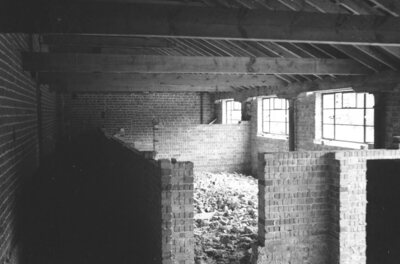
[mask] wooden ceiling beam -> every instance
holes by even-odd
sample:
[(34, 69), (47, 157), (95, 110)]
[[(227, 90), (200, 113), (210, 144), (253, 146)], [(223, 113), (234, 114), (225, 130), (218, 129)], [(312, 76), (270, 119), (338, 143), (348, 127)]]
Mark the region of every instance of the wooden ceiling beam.
[(331, 74), (338, 75), (357, 75), (370, 74), (369, 70), (353, 60), (343, 59), (288, 58), (246, 57), (201, 57), (180, 56), (124, 55), (90, 54), (66, 54), (44, 53), (23, 53), (23, 66), (25, 70), (41, 72), (83, 72), (128, 73), (211, 73), (254, 74), (316, 74), (327, 75)]
[(276, 95), (283, 98), (295, 98), (300, 94), (306, 92), (318, 92), (334, 90), (346, 88), (351, 88), (358, 92), (369, 92), (373, 93), (386, 92), (398, 92), (400, 89), (400, 76), (397, 71), (387, 71), (383, 72), (365, 76), (345, 76), (333, 79), (332, 78), (321, 80), (307, 81), (300, 83), (291, 83), (283, 87), (277, 86), (261, 87), (247, 91), (235, 92), (229, 92), (218, 94), (216, 99), (221, 99), (234, 98), (238, 101), (244, 101), (248, 98), (252, 97), (272, 95)]
[(185, 37), (192, 38), (252, 40), (260, 40), (290, 42), (304, 42), (334, 44), (384, 45), (395, 46), (400, 46), (400, 18), (366, 15), (359, 16), (301, 12), (272, 11), (260, 9), (247, 10), (239, 9), (227, 9), (210, 7), (170, 6), (144, 5), (109, 3), (88, 3), (84, 4), (66, 4), (50, 10), (39, 15), (34, 12), (18, 13), (11, 20), (7, 10), (0, 9), (0, 32), (55, 32), (62, 33), (120, 35), (128, 36), (181, 38)]
[(71, 46), (86, 47), (119, 48), (166, 48), (166, 47), (170, 48), (174, 46), (168, 41), (163, 39), (157, 38), (130, 37), (108, 36), (84, 35), (62, 34), (57, 34), (53, 35), (42, 35), (42, 42), (47, 45), (52, 46)]
[(61, 85), (71, 87), (77, 86), (110, 87), (118, 87), (122, 88), (135, 86), (149, 86), (153, 87), (162, 86), (187, 86), (190, 91), (194, 87), (213, 87), (214, 90), (222, 87), (239, 86), (264, 86), (277, 85), (281, 86), (285, 84), (283, 81), (272, 75), (224, 74), (148, 74), (132, 73), (128, 74), (102, 73), (39, 73), (39, 79), (40, 83)]
[(57, 84), (50, 84), (50, 86), (57, 90), (61, 92), (91, 93), (125, 93), (148, 92), (206, 92), (211, 93), (230, 92), (234, 91), (234, 88), (230, 86), (204, 86), (190, 85), (192, 86), (184, 85), (153, 85), (147, 84), (138, 86), (134, 84), (130, 85), (111, 85), (107, 86), (103, 85), (93, 86), (95, 85), (83, 85), (79, 84), (75, 85), (71, 85), (66, 83), (59, 83)]

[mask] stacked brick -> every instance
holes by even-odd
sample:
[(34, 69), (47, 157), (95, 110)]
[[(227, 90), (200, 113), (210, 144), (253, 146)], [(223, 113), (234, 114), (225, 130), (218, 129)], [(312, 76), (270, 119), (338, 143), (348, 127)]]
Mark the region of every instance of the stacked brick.
[(395, 142), (393, 142), (393, 136), (400, 136), (400, 93), (387, 93), (382, 97), (384, 101), (383, 104), (383, 120), (384, 126), (376, 128), (374, 129), (384, 129), (383, 133), (385, 134), (385, 148), (395, 148)]
[(208, 122), (213, 117), (213, 104), (210, 94), (188, 93), (129, 93), (125, 94), (117, 93), (102, 94), (98, 93), (86, 93), (84, 94), (63, 95), (67, 106), (64, 110), (69, 123), (70, 129), (68, 133), (75, 135), (94, 128), (104, 128), (107, 133), (112, 135), (124, 128), (127, 140), (141, 150), (153, 150), (153, 124), (161, 124), (165, 126), (176, 127), (192, 124), (200, 124), (201, 120)]
[(156, 126), (155, 137), (156, 159), (167, 159), (174, 158), (178, 160), (189, 160), (196, 164), (196, 170), (215, 171), (233, 171), (248, 172), (250, 168), (250, 126), (246, 123), (232, 125), (190, 125), (174, 127), (161, 125)]
[(51, 154), (54, 150), (56, 145), (57, 137), (57, 105), (56, 92), (49, 89), (49, 87), (41, 87), (40, 91), (41, 91), (40, 95), (41, 105), (41, 120), (42, 140), (41, 145), (42, 143), (42, 155), (47, 156)]
[(340, 215), (339, 226), (340, 230), (339, 234), (340, 246), (340, 263), (346, 264), (355, 263), (366, 263), (366, 210), (367, 198), (366, 194), (367, 180), (366, 176), (368, 160), (377, 160), (400, 159), (400, 150), (371, 150), (369, 151), (350, 151), (336, 152), (335, 158), (340, 169), (338, 172), (340, 179)]
[(259, 234), (260, 244), (266, 246), (259, 251), (258, 263), (330, 263), (330, 236), (331, 216), (330, 207), (328, 203), (331, 195), (331, 175), (330, 171), (333, 162), (332, 155), (324, 152), (291, 152), (289, 153), (260, 154), (259, 183)]
[[(110, 175), (119, 177), (119, 184), (118, 189), (130, 196), (126, 198), (130, 203), (130, 210), (135, 211), (135, 215), (140, 215), (136, 228), (141, 235), (140, 254), (145, 254), (133, 260), (138, 261), (138, 259), (145, 259), (150, 263), (159, 264), (161, 261), (161, 226), (162, 220), (161, 211), (162, 205), (161, 198), (161, 171), (157, 161), (146, 159), (142, 153), (132, 148), (124, 142), (114, 138), (110, 139), (103, 137), (104, 152), (107, 156), (107, 159), (110, 164), (114, 164), (113, 169)], [(138, 250), (132, 249), (132, 253)], [(136, 223), (129, 223), (133, 225)]]
[(368, 160), (381, 160), (400, 159), (400, 150), (353, 150), (349, 151), (321, 152), (319, 151), (260, 154), (259, 179), (259, 234), (260, 244), (264, 246), (258, 250), (258, 263), (366, 263), (366, 246), (367, 164)]
[(194, 214), (193, 199), (193, 163), (189, 162), (172, 162), (166, 159), (159, 162), (161, 168), (162, 180), (162, 225), (163, 229), (162, 240), (162, 264), (194, 264), (194, 236), (193, 229), (194, 225), (193, 218)]
[(145, 259), (154, 264), (190, 264), (194, 263), (193, 204), (193, 163), (189, 162), (172, 162), (169, 160), (161, 160), (157, 162), (149, 158), (149, 153), (144, 154), (134, 149), (122, 141), (114, 138), (113, 140), (106, 139), (107, 150), (110, 161), (118, 157), (114, 162), (118, 162), (117, 171), (112, 173), (126, 179), (122, 181), (131, 188), (130, 192), (137, 194), (137, 201), (131, 206), (136, 207), (137, 214), (142, 216), (139, 228), (144, 231), (143, 243), (141, 246), (142, 251), (146, 253)]
[(0, 34), (0, 263), (7, 263), (16, 261), (15, 254), (12, 254), (16, 244), (16, 203), (18, 191), (24, 180), (31, 176), (37, 166), (38, 160), (37, 112), (36, 89), (36, 85), (28, 73), (23, 71), (22, 64), (21, 51), (25, 51), (29, 50), (29, 36), (21, 34)]

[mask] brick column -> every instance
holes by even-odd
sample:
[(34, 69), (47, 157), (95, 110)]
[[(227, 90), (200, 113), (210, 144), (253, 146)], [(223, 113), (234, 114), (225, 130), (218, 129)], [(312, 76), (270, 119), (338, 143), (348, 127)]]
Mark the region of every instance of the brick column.
[(172, 162), (168, 160), (159, 160), (161, 170), (162, 184), (162, 264), (194, 264), (194, 248), (193, 217), (194, 213), (193, 200), (193, 163), (189, 162)]

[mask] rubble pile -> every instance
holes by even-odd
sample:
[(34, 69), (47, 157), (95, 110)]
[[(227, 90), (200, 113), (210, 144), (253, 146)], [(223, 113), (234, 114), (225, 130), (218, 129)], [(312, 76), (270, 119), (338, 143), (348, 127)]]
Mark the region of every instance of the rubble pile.
[(194, 217), (195, 225), (194, 233), (195, 237), (195, 255), (197, 264), (220, 264), (225, 263), (236, 264), (241, 264), (250, 263), (251, 253), (251, 245), (256, 242), (257, 238), (258, 210), (258, 185), (257, 180), (250, 176), (234, 173), (196, 173), (194, 181), (194, 207), (195, 213)]

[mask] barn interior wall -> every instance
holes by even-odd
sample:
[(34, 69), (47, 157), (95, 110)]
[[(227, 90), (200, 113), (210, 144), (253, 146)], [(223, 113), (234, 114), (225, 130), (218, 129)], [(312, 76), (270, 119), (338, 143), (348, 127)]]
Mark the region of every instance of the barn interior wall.
[(67, 134), (76, 135), (87, 130), (95, 128), (103, 128), (109, 134), (113, 135), (118, 133), (120, 129), (124, 129), (126, 141), (134, 144), (136, 149), (153, 151), (154, 137), (154, 132), (153, 127), (160, 124), (165, 126), (176, 127), (187, 125), (200, 124), (202, 118), (206, 123), (213, 118), (214, 114), (213, 105), (209, 96), (202, 95), (198, 93), (111, 93), (107, 94), (64, 94), (66, 105), (67, 119)]
[(250, 152), (249, 141), (250, 126), (246, 123), (234, 125), (207, 124), (215, 119), (214, 97), (206, 93), (152, 93), (120, 94), (115, 93), (111, 94), (75, 94), (65, 95), (67, 118), (69, 123), (67, 126), (72, 136), (93, 128), (102, 128), (110, 135), (116, 134), (122, 127), (126, 131), (123, 140), (141, 151), (155, 151), (157, 154), (156, 158), (175, 158), (181, 161), (189, 160), (195, 164), (195, 168), (211, 171), (235, 171), (248, 172), (250, 168)]
[(43, 88), (39, 91), (36, 83), (29, 73), (22, 69), (21, 51), (27, 51), (31, 49), (31, 36), (24, 34), (0, 34), (0, 191), (0, 263), (18, 263), (18, 223), (17, 218), (22, 185), (30, 179), (37, 168), (42, 157), (49, 155), (55, 149), (56, 131), (56, 107), (55, 92)]

